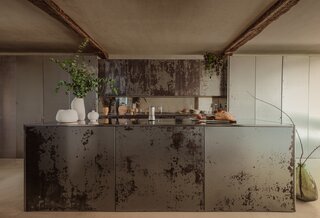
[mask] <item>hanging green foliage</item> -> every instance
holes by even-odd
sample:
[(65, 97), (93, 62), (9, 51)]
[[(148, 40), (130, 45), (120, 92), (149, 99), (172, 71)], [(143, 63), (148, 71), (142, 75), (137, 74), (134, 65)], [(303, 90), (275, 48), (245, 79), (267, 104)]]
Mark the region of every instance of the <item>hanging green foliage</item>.
[(226, 69), (226, 60), (224, 56), (215, 54), (214, 53), (206, 52), (204, 56), (204, 60), (205, 68), (206, 72), (209, 74), (210, 78), (214, 75), (214, 72), (217, 76), (222, 74)]
[(114, 84), (114, 80), (107, 78), (98, 78), (95, 73), (91, 70), (85, 62), (80, 60), (80, 55), (87, 46), (90, 40), (86, 39), (80, 44), (78, 49), (77, 54), (70, 58), (62, 60), (51, 58), (51, 60), (60, 66), (60, 68), (67, 72), (70, 76), (71, 82), (63, 80), (59, 81), (56, 88), (57, 93), (62, 87), (65, 88), (66, 94), (68, 94), (68, 92), (72, 92), (75, 97), (80, 98), (84, 98), (89, 92), (93, 91), (98, 92), (101, 88), (108, 85), (116, 96), (118, 92)]

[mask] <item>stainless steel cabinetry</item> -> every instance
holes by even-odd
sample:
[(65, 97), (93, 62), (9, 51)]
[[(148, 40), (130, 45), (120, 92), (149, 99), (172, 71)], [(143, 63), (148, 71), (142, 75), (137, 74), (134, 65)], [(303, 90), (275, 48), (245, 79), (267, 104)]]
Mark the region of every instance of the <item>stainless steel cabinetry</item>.
[(227, 127), (223, 128), (215, 127), (205, 127), (205, 134), (205, 207), (206, 211), (291, 211), (295, 210), (294, 180), (294, 141), (287, 141), (292, 138), (293, 132), (292, 127)]
[(203, 190), (204, 184), (204, 128), (189, 126), (184, 127), (164, 126), (152, 127), (154, 126), (144, 127), (135, 126), (137, 127), (116, 127), (116, 211), (200, 211), (204, 209), (204, 194)]
[[(208, 73), (204, 69), (204, 64), (202, 60), (151, 60), (147, 59), (141, 60), (99, 60), (99, 77), (112, 77), (119, 88), (119, 96), (126, 96), (179, 96), (225, 96), (224, 85), (225, 75), (214, 75), (210, 78)], [(106, 89), (104, 94), (108, 95), (113, 94), (110, 89)]]
[(39, 126), (35, 127), (26, 127), (26, 145), (25, 180), (26, 188), (25, 209), (28, 211), (43, 210), (63, 210), (70, 211), (74, 210), (87, 211), (115, 211), (114, 189), (114, 127), (77, 127), (59, 126), (55, 127)]

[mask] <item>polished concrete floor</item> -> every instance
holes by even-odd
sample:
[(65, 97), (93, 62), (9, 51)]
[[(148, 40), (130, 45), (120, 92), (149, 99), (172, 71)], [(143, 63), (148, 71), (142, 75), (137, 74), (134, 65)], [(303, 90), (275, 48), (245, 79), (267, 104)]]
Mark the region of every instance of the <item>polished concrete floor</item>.
[[(151, 213), (143, 212), (125, 213), (103, 212), (23, 212), (23, 160), (7, 159), (0, 159), (0, 218), (8, 218), (12, 217), (17, 218), (57, 218), (61, 217), (66, 218), (82, 218), (86, 217), (93, 218), (136, 218), (140, 217), (151, 218), (168, 218), (172, 217), (177, 218), (187, 218), (191, 217), (200, 218), (206, 218), (210, 217), (219, 218), (242, 218), (246, 217), (251, 218), (264, 218), (268, 217), (291, 218), (320, 218), (320, 200), (314, 202), (304, 203), (297, 201), (297, 211), (294, 213), (279, 213), (271, 212), (267, 213), (261, 212), (257, 213), (253, 212), (242, 213), (234, 212), (203, 212), (193, 213), (189, 212), (185, 213), (177, 212), (169, 213)], [(312, 174), (316, 180), (319, 188), (320, 186), (320, 160), (310, 160), (307, 164)]]

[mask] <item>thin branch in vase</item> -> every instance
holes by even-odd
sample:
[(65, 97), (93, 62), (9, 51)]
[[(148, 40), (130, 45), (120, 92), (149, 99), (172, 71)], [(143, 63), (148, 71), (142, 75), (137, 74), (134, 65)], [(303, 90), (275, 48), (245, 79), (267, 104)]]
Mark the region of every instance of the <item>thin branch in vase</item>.
[[(296, 126), (292, 118), (284, 111), (280, 108), (273, 104), (256, 97), (256, 96), (253, 95), (249, 92), (247, 92), (250, 96), (254, 98), (254, 99), (269, 105), (277, 109), (282, 113), (285, 114), (293, 125)], [(299, 133), (297, 129), (295, 127), (295, 132), (296, 132), (298, 137), (301, 149), (301, 155), (299, 159), (299, 164), (301, 165), (303, 154), (304, 154), (304, 150), (301, 138)]]

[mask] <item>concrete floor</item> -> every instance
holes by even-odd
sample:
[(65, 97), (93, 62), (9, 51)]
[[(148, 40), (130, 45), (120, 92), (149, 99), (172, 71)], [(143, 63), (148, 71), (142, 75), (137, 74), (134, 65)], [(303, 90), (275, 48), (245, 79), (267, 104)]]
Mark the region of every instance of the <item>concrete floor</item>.
[[(0, 218), (8, 218), (12, 217), (17, 218), (56, 218), (60, 217), (67, 218), (84, 218), (82, 217), (99, 218), (105, 217), (112, 218), (139, 218), (137, 217), (156, 218), (164, 217), (184, 218), (192, 217), (205, 218), (209, 217), (220, 218), (267, 218), (271, 217), (288, 218), (320, 218), (320, 201), (305, 203), (297, 201), (297, 212), (293, 213), (280, 213), (270, 212), (266, 213), (262, 212), (257, 213), (253, 212), (242, 213), (234, 212), (189, 212), (185, 213), (177, 212), (168, 212), (156, 213), (142, 212), (144, 213), (136, 212), (132, 213), (96, 212), (23, 212), (23, 205), (23, 160), (19, 159), (0, 159)], [(311, 173), (316, 180), (319, 188), (320, 186), (320, 160), (310, 160), (307, 164)]]

